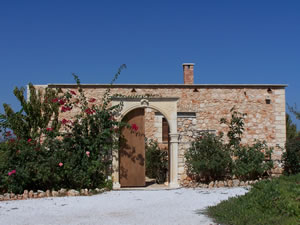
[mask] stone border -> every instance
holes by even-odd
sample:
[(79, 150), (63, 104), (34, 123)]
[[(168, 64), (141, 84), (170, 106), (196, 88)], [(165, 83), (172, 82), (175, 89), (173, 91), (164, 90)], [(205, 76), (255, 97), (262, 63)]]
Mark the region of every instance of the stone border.
[(266, 179), (262, 179), (260, 178), (259, 180), (247, 181), (241, 181), (237, 179), (221, 181), (215, 180), (217, 181), (211, 181), (209, 184), (196, 182), (193, 180), (185, 179), (181, 184), (182, 187), (189, 188), (198, 188), (196, 187), (203, 188), (213, 188), (232, 187), (240, 187), (249, 186), (254, 184), (260, 181), (265, 180), (271, 180), (271, 178)]
[(61, 189), (57, 191), (53, 190), (52, 191), (48, 190), (47, 191), (37, 190), (39, 191), (35, 192), (32, 190), (29, 191), (25, 189), (23, 194), (5, 193), (4, 195), (0, 195), (0, 201), (19, 200), (23, 200), (40, 198), (49, 197), (54, 197), (75, 196), (89, 196), (105, 192), (110, 190), (108, 188), (104, 188), (100, 189), (99, 188), (93, 189), (81, 189), (80, 192), (74, 189), (69, 189), (69, 190), (61, 188)]

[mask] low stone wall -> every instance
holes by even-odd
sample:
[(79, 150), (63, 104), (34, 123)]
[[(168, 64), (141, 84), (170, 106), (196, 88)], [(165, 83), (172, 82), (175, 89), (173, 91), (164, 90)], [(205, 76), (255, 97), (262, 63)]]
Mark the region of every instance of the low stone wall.
[(80, 192), (76, 190), (72, 189), (68, 190), (63, 188), (57, 191), (55, 190), (50, 191), (50, 190), (45, 191), (39, 190), (36, 193), (32, 190), (29, 191), (25, 189), (23, 194), (5, 193), (4, 195), (0, 195), (0, 201), (17, 200), (22, 200), (39, 198), (50, 197), (55, 197), (74, 196), (89, 196), (95, 194), (101, 193), (110, 190), (106, 188), (98, 189), (100, 188), (92, 189), (81, 189)]
[(209, 184), (196, 182), (193, 180), (185, 179), (181, 184), (182, 187), (191, 188), (198, 188), (196, 187), (203, 188), (213, 188), (232, 187), (238, 187), (249, 186), (254, 184), (258, 182), (263, 179), (248, 181), (241, 181), (237, 179), (221, 181), (211, 181)]

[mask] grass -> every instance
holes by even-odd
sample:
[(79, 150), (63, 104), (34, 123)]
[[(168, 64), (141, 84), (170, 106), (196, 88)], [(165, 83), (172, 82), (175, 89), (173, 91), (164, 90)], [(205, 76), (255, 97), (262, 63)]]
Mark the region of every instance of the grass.
[(256, 184), (252, 187), (250, 192), (243, 196), (231, 198), (218, 204), (217, 206), (209, 207), (206, 212), (210, 217), (214, 218), (216, 222), (225, 225), (300, 225), (300, 174), (290, 176), (282, 176), (271, 181), (262, 181)]

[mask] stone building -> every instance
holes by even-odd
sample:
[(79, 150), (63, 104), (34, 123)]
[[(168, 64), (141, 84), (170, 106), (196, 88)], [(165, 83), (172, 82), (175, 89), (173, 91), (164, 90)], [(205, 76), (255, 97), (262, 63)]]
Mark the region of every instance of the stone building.
[[(110, 86), (112, 94), (121, 94), (125, 96), (135, 95), (142, 97), (130, 98), (115, 98), (112, 104), (117, 104), (122, 100), (124, 104), (120, 118), (120, 120), (129, 115), (129, 122), (133, 122), (144, 131), (146, 136), (158, 141), (161, 147), (169, 151), (169, 178), (168, 186), (173, 187), (178, 187), (181, 181), (186, 178), (186, 173), (184, 153), (189, 147), (194, 137), (201, 131), (208, 131), (213, 133), (226, 132), (226, 126), (220, 124), (220, 118), (231, 118), (230, 109), (234, 106), (240, 112), (248, 114), (245, 120), (245, 129), (242, 139), (242, 143), (252, 144), (255, 139), (267, 142), (268, 146), (275, 148), (272, 157), (275, 163), (274, 175), (282, 172), (281, 159), (286, 138), (285, 129), (285, 85), (273, 84), (194, 84), (194, 63), (183, 63), (183, 69), (184, 84), (116, 84), (112, 86), (104, 84), (86, 84), (82, 85), (87, 96), (96, 98), (98, 103), (106, 89)], [(145, 166), (143, 162), (145, 155), (145, 144), (131, 136), (130, 149), (134, 160), (126, 158), (118, 151), (114, 151), (113, 164), (113, 176), (114, 188), (125, 186), (143, 186), (145, 182)], [(76, 90), (76, 85), (71, 84), (49, 84), (48, 87)], [(150, 96), (145, 99), (141, 96)]]

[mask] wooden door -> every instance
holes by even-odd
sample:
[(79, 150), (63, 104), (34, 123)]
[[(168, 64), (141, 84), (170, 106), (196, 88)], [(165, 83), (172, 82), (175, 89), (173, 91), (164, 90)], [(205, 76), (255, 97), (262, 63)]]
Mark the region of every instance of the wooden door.
[(144, 131), (145, 133), (144, 118), (144, 109), (136, 109), (128, 113), (125, 117), (123, 121), (131, 125), (132, 129), (125, 128), (122, 130), (122, 134), (120, 146), (119, 160), (120, 166), (120, 181), (121, 187), (131, 187), (146, 186), (145, 179), (145, 138)]

